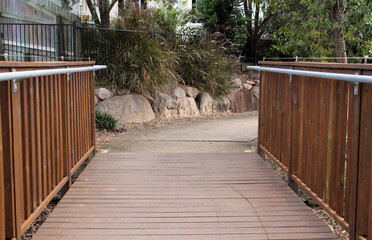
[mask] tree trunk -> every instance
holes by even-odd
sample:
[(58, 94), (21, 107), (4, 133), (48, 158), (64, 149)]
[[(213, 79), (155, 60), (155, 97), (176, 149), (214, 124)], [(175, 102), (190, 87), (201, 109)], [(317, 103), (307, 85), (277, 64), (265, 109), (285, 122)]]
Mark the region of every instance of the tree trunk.
[(334, 44), (334, 46), (336, 61), (342, 63), (347, 63), (347, 57), (345, 44), (344, 33), (344, 14), (346, 7), (346, 2), (343, 4), (340, 3), (340, 0), (337, 0), (336, 3), (332, 4), (330, 7), (330, 15), (331, 21), (334, 25), (334, 30), (333, 28), (332, 36)]
[(105, 28), (109, 28), (110, 26), (110, 12), (108, 11), (104, 11), (102, 12), (101, 13), (101, 23), (100, 27)]
[(118, 0), (118, 15), (121, 16), (122, 16), (124, 8), (124, 0)]
[(97, 26), (99, 26), (101, 23), (98, 16), (95, 6), (94, 4), (93, 6), (92, 0), (87, 0), (86, 2), (90, 11), (92, 16), (92, 20), (94, 21)]

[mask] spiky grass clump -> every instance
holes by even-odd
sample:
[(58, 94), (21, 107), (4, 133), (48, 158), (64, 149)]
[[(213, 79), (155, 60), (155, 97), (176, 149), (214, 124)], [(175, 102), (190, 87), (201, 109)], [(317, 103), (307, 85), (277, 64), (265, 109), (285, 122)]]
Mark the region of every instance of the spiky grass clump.
[(232, 71), (232, 61), (226, 53), (223, 47), (212, 40), (205, 39), (182, 49), (179, 54), (179, 65), (178, 71), (185, 83), (199, 89), (203, 92), (208, 92), (216, 97), (226, 95), (230, 92), (232, 85), (230, 78)]
[(133, 7), (127, 9), (124, 15), (114, 22), (115, 29), (134, 30), (138, 32), (129, 32), (121, 39), (117, 42), (124, 42), (124, 44), (117, 48), (114, 54), (115, 63), (111, 66), (119, 81), (119, 85), (127, 88), (136, 93), (147, 95), (157, 91), (166, 91), (170, 88), (175, 86), (181, 80), (176, 70), (177, 62), (177, 54), (169, 48), (166, 39), (159, 35), (153, 32), (162, 31), (158, 21), (159, 15), (159, 10), (152, 9), (142, 10), (137, 7)]
[(114, 117), (107, 113), (98, 111), (96, 109), (95, 114), (95, 118), (96, 128), (106, 130), (116, 130), (117, 125), (118, 121)]
[(132, 44), (126, 48), (120, 49), (115, 53), (116, 63), (114, 66), (115, 71), (119, 76), (122, 85), (134, 92), (145, 95), (158, 91), (166, 91), (170, 88), (175, 86), (181, 80), (176, 70), (177, 58), (176, 54), (168, 49), (166, 42), (162, 37), (146, 33), (135, 33), (132, 37)]

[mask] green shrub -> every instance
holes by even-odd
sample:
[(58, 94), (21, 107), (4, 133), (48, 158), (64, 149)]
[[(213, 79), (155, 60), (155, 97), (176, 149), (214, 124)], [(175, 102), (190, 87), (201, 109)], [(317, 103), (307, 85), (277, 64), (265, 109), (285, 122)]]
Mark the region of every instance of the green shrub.
[(226, 53), (223, 47), (212, 40), (205, 39), (182, 49), (179, 54), (179, 60), (178, 71), (186, 85), (190, 85), (204, 92), (208, 92), (215, 96), (222, 96), (228, 94), (232, 88), (232, 84), (230, 78), (232, 71), (232, 61)]
[(95, 114), (95, 120), (96, 128), (100, 129), (109, 130), (115, 130), (117, 126), (118, 120), (117, 121), (114, 117), (107, 113), (98, 111), (96, 109)]
[(124, 87), (134, 92), (145, 95), (158, 91), (166, 91), (170, 88), (176, 86), (181, 79), (176, 71), (177, 61), (176, 53), (169, 48), (166, 40), (163, 36), (150, 32), (153, 31), (161, 31), (157, 19), (160, 11), (154, 9), (142, 10), (137, 7), (133, 7), (126, 10), (123, 17), (117, 19), (114, 23), (114, 27), (117, 29), (142, 31), (140, 32), (129, 32), (122, 35), (122, 39), (118, 39), (118, 43), (122, 43), (113, 52), (113, 56), (114, 61), (110, 64), (110, 69), (116, 79), (116, 82), (119, 87)]

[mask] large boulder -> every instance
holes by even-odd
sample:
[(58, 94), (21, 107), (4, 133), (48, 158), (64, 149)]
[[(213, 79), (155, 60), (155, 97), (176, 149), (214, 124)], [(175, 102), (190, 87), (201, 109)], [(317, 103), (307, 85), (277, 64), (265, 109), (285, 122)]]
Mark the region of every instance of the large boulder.
[(242, 82), (240, 78), (237, 77), (233, 79), (232, 82), (233, 86), (237, 88), (241, 87), (242, 86)]
[(97, 88), (99, 89), (95, 89), (95, 96), (101, 101), (112, 97), (114, 94), (107, 89), (105, 88)]
[(128, 94), (121, 96), (116, 96), (105, 100), (98, 103), (96, 110), (107, 113), (111, 115), (118, 120), (118, 128), (124, 128), (125, 124), (130, 123), (144, 123), (152, 120), (156, 117), (147, 99), (141, 95), (137, 94)]
[(167, 120), (181, 118), (186, 117), (190, 117), (199, 116), (199, 111), (196, 104), (195, 100), (192, 98), (184, 98), (177, 100), (163, 93), (157, 93), (154, 102), (153, 107), (156, 117)]
[(236, 113), (240, 113), (250, 111), (254, 111), (258, 109), (258, 99), (255, 95), (254, 90), (252, 90), (256, 87), (252, 87), (254, 88), (251, 90), (244, 88), (237, 90), (237, 91), (230, 95), (231, 107), (232, 112)]
[(95, 107), (97, 105), (99, 101), (97, 97), (95, 95), (94, 97)]
[(226, 97), (216, 98), (212, 97), (209, 93), (202, 93), (198, 96), (197, 101), (199, 105), (200, 114), (203, 115), (210, 115), (220, 113), (228, 112), (230, 107), (230, 100)]
[(254, 95), (257, 99), (258, 101), (259, 95), (259, 87), (258, 86), (254, 86), (252, 90), (252, 91)]
[(185, 92), (187, 97), (190, 97), (195, 99), (198, 95), (201, 92), (198, 89), (193, 87), (188, 86), (186, 87), (185, 88)]
[(200, 115), (200, 113), (194, 98), (189, 98), (191, 97), (182, 99), (179, 101), (178, 110), (179, 117), (195, 117)]
[(173, 89), (172, 93), (172, 97), (176, 100), (180, 100), (181, 99), (186, 98), (186, 94), (184, 90), (180, 87), (175, 87), (177, 88)]
[(168, 95), (163, 93), (156, 93), (153, 105), (153, 107), (156, 117), (163, 119), (172, 119), (177, 118), (178, 114), (178, 102), (174, 99)]

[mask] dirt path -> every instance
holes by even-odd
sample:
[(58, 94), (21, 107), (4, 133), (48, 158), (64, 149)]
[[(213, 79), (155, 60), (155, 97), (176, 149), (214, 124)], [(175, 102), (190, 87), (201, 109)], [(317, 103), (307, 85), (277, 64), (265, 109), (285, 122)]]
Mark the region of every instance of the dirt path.
[(254, 141), (257, 135), (258, 118), (256, 114), (252, 114), (247, 116), (220, 118), (222, 119), (197, 120), (154, 128), (147, 128), (120, 133), (102, 133), (98, 134), (99, 147), (99, 151), (104, 153), (111, 152), (161, 153), (189, 153), (212, 152), (249, 152), (253, 150), (254, 146)]

